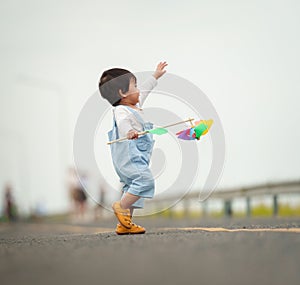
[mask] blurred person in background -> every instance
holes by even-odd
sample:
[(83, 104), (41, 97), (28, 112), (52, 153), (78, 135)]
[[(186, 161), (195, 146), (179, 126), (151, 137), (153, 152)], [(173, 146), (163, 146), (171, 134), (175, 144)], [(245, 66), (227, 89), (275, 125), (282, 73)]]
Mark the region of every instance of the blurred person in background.
[(106, 186), (105, 181), (101, 181), (99, 187), (99, 197), (97, 203), (97, 205), (95, 207), (95, 220), (96, 220), (103, 217), (103, 213), (105, 209), (105, 203), (106, 197), (105, 197), (107, 190), (106, 191)]
[(16, 204), (15, 204), (12, 192), (12, 188), (11, 185), (7, 184), (5, 188), (5, 192), (4, 203), (5, 203), (4, 208), (4, 213), (5, 217), (9, 222), (13, 222), (17, 220), (17, 211)]
[(72, 207), (72, 212), (76, 219), (77, 218), (83, 219), (85, 215), (87, 206), (87, 197), (84, 189), (84, 185), (81, 183), (85, 184), (87, 181), (87, 177), (86, 175), (78, 176), (79, 175), (75, 169), (71, 167), (69, 169), (68, 180), (68, 184), (69, 196), (71, 201)]

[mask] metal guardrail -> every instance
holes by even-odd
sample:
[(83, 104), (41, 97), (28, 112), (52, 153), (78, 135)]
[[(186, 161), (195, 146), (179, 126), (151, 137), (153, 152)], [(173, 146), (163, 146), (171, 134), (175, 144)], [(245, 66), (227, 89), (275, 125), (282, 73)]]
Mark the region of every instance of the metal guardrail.
[[(212, 200), (217, 199), (223, 200), (224, 206), (224, 214), (229, 217), (233, 215), (232, 204), (233, 200), (237, 198), (244, 198), (246, 201), (246, 212), (247, 216), (251, 216), (251, 201), (254, 197), (265, 196), (271, 196), (273, 203), (273, 214), (274, 216), (278, 215), (279, 209), (278, 197), (281, 195), (292, 194), (300, 194), (300, 180), (290, 181), (275, 183), (270, 183), (262, 184), (246, 187), (232, 189), (223, 189), (217, 190), (211, 194), (207, 200), (203, 202), (203, 211), (205, 216), (206, 209), (205, 204)], [(183, 202), (184, 210), (187, 214), (189, 205), (188, 201), (195, 200), (199, 200), (199, 192), (195, 191), (196, 192), (190, 192), (180, 199), (180, 202)], [(179, 199), (178, 195), (173, 197), (166, 197), (153, 201), (155, 204), (160, 203), (167, 204), (171, 205), (175, 201)], [(205, 196), (205, 193), (202, 194)]]

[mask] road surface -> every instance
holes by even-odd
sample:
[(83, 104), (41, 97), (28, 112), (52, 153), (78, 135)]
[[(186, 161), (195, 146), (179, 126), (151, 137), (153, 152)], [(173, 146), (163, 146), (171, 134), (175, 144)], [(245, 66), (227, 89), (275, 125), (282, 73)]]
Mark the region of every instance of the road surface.
[(144, 219), (137, 221), (148, 227), (146, 235), (118, 236), (113, 232), (114, 221), (109, 220), (101, 222), (85, 224), (46, 224), (42, 223), (28, 224), (0, 225), (0, 284), (116, 284), (222, 284), (296, 284), (300, 284), (300, 219), (234, 220), (224, 220), (218, 219), (209, 221), (197, 220)]

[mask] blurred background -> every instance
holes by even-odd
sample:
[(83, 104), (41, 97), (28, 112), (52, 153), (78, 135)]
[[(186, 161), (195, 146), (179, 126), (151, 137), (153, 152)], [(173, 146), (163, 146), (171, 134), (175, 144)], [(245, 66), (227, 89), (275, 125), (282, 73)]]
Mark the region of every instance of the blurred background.
[[(267, 0), (261, 1), (216, 0), (210, 1), (98, 1), (0, 0), (1, 63), (0, 108), (0, 214), (13, 220), (17, 216), (40, 216), (74, 212), (80, 217), (86, 210), (98, 208), (95, 200), (85, 195), (74, 171), (72, 145), (74, 129), (81, 109), (90, 96), (96, 92), (100, 75), (106, 69), (117, 66), (126, 68), (135, 72), (154, 69), (158, 61), (165, 60), (169, 63), (167, 71), (187, 79), (199, 87), (213, 103), (223, 123), (226, 142), (226, 164), (219, 185), (219, 189), (235, 189), (254, 185), (287, 181), (300, 181), (300, 166), (299, 151), (300, 139), (298, 123), (299, 119), (300, 87), (299, 83), (300, 49), (300, 4), (298, 0), (276, 1)], [(299, 195), (290, 195), (281, 199), (295, 208), (299, 207)], [(99, 201), (105, 197), (105, 181), (99, 181)], [(238, 209), (245, 209), (245, 203), (237, 200), (234, 205)], [(85, 179), (95, 179), (83, 170), (80, 174)], [(268, 205), (268, 200), (260, 197), (257, 203)], [(215, 207), (217, 213), (224, 206)]]

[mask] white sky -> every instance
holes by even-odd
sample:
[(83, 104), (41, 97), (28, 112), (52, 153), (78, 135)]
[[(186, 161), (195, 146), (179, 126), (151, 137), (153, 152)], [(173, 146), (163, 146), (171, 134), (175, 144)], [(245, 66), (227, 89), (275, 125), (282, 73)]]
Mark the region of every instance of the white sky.
[(125, 67), (133, 71), (152, 70), (161, 59), (169, 62), (167, 70), (196, 84), (212, 101), (222, 121), (226, 137), (226, 163), (220, 186), (226, 187), (292, 179), (299, 179), (300, 171), (299, 147), (300, 143), (299, 122), (300, 87), (299, 83), (300, 49), (300, 2), (296, 0), (276, 1), (238, 1), (97, 1), (1, 0), (0, 5), (0, 60), (1, 89), (0, 100), (0, 185), (2, 190), (6, 181), (11, 181), (15, 189), (16, 200), (25, 211), (39, 203), (44, 203), (50, 211), (62, 210), (67, 204), (67, 196), (64, 188), (65, 170), (72, 161), (72, 136), (77, 117), (84, 103), (96, 90), (99, 76), (104, 69), (115, 66)]

